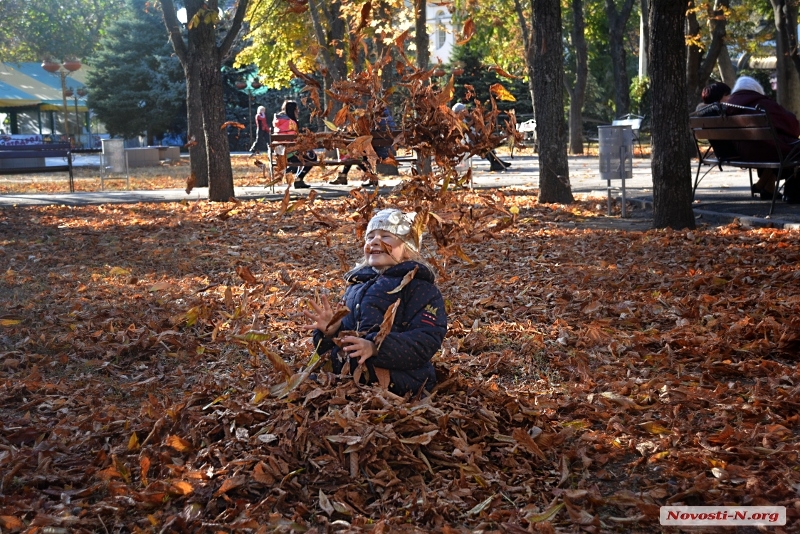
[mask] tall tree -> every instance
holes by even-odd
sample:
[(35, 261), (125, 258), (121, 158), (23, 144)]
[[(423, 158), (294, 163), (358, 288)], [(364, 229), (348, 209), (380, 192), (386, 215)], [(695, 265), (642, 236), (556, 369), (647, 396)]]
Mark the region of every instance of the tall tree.
[(574, 199), (570, 187), (568, 162), (565, 147), (565, 126), (563, 99), (564, 78), (561, 12), (559, 0), (533, 0), (533, 30), (532, 37), (534, 44), (533, 71), (537, 74), (534, 78), (534, 97), (537, 137), (539, 141), (539, 203), (572, 203)]
[(567, 83), (566, 87), (570, 97), (568, 122), (569, 126), (569, 154), (583, 154), (583, 120), (582, 111), (585, 98), (588, 75), (588, 49), (585, 37), (585, 24), (583, 12), (583, 0), (571, 0), (572, 26), (570, 34), (572, 43), (572, 50), (574, 54), (575, 70), (575, 81), (573, 86)]
[(614, 82), (615, 114), (618, 117), (629, 113), (630, 108), (629, 85), (629, 80), (627, 71), (625, 46), (625, 31), (633, 6), (633, 0), (623, 0), (622, 6), (618, 9), (615, 0), (605, 0), (609, 31), (610, 57), (611, 55)]
[[(231, 49), (241, 27), (249, 0), (239, 0), (229, 28), (217, 45), (218, 23), (218, 0), (185, 0), (187, 22), (187, 39), (184, 41), (173, 0), (162, 0), (164, 20), (173, 48), (183, 67), (187, 83), (187, 97), (189, 137), (194, 137), (198, 147), (205, 157), (205, 169), (193, 164), (192, 171), (198, 186), (207, 183), (209, 187), (209, 199), (213, 201), (226, 201), (234, 196), (233, 178), (227, 137), (221, 127), (226, 121), (221, 70), (223, 60)], [(199, 151), (190, 149), (190, 157), (197, 157)]]
[[(535, 74), (533, 66), (534, 62), (534, 51), (533, 28), (532, 24), (533, 18), (532, 12), (527, 13), (520, 0), (514, 0), (514, 4), (521, 35), (529, 88), (534, 116), (536, 112), (535, 100), (534, 81)], [(533, 0), (530, 0), (529, 5), (533, 8)]]
[[(700, 31), (700, 25), (697, 18), (697, 9), (691, 9), (687, 10), (688, 28), (688, 55), (687, 66), (688, 102), (690, 109), (699, 102), (702, 90), (707, 84), (720, 55), (726, 46), (726, 23), (730, 5), (730, 0), (715, 0), (714, 5), (706, 4), (708, 11), (707, 16), (712, 40), (707, 45), (701, 46)], [(690, 2), (694, 6), (694, 0)]]
[(98, 52), (90, 59), (87, 80), (89, 90), (89, 105), (110, 134), (132, 137), (146, 133), (158, 135), (173, 127), (177, 115), (185, 112), (185, 82), (182, 69), (169, 44), (164, 38), (164, 30), (161, 13), (147, 0), (127, 0), (125, 10), (117, 20), (110, 25), (107, 33), (100, 41)]
[(40, 61), (47, 58), (62, 59), (72, 57), (80, 59), (91, 56), (107, 26), (125, 6), (123, 0), (61, 0), (57, 2), (50, 0), (1, 0), (0, 5), (0, 57), (4, 61)]
[(800, 53), (798, 53), (797, 23), (798, 19), (798, 4), (796, 0), (770, 0), (774, 14), (774, 21), (776, 29), (777, 85), (777, 101), (782, 105), (800, 116)]
[(651, 108), (652, 126), (652, 170), (654, 194), (654, 227), (695, 228), (695, 220), (691, 205), (692, 190), (689, 146), (687, 142), (688, 128), (687, 90), (685, 70), (686, 52), (684, 29), (686, 18), (686, 5), (682, 2), (671, 0), (652, 0), (650, 14), (650, 43), (649, 76), (653, 87), (659, 88), (659, 98), (653, 99)]

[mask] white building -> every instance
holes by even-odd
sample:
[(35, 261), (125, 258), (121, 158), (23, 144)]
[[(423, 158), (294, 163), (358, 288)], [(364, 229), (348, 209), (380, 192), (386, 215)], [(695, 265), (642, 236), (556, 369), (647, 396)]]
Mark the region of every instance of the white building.
[(426, 17), (430, 43), (430, 63), (433, 65), (440, 61), (445, 64), (449, 63), (451, 55), (455, 46), (457, 36), (453, 26), (451, 10), (453, 7), (453, 2), (441, 1), (429, 1), (427, 4), (427, 10)]

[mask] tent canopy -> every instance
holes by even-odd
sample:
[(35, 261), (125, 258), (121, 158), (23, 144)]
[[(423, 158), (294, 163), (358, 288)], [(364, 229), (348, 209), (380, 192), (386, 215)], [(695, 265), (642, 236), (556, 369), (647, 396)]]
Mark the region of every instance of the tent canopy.
[[(63, 109), (63, 103), (60, 77), (58, 73), (52, 74), (46, 71), (37, 63), (22, 63), (18, 64), (0, 63), (0, 112), (23, 108), (38, 108), (42, 111), (58, 111)], [(76, 91), (81, 88), (85, 88), (85, 67), (71, 73), (66, 79), (66, 87)], [(77, 97), (77, 110), (83, 112), (87, 111), (86, 97)], [(76, 102), (75, 96), (67, 97), (67, 104), (70, 110), (74, 109)]]

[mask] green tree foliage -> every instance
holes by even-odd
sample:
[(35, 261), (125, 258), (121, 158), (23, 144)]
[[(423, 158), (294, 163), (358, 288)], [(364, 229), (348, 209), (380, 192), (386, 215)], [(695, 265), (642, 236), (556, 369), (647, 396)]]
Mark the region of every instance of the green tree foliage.
[(185, 122), (185, 84), (183, 70), (166, 39), (161, 14), (149, 0), (127, 0), (127, 5), (121, 17), (109, 27), (108, 34), (101, 39), (99, 50), (90, 63), (91, 69), (86, 77), (89, 90), (89, 105), (105, 125), (109, 133), (126, 137), (133, 137), (148, 132), (151, 136), (158, 135)]
[(1, 0), (0, 5), (0, 56), (5, 61), (40, 61), (46, 58), (61, 59), (72, 57), (81, 59), (91, 56), (109, 23), (115, 19), (124, 5), (124, 0)]
[(253, 2), (246, 16), (251, 30), (246, 37), (249, 43), (237, 54), (234, 67), (254, 65), (258, 71), (260, 82), (270, 88), (287, 87), (293, 76), (288, 66), (291, 61), (302, 71), (307, 72), (314, 70), (318, 48), (312, 32), (308, 31), (311, 22), (307, 12), (298, 13), (291, 11), (288, 3), (283, 0), (269, 0), (260, 2)]

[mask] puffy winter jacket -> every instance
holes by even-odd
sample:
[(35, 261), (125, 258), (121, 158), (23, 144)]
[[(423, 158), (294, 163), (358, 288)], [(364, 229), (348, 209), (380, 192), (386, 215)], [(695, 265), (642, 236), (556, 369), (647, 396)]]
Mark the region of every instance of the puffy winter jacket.
[[(341, 372), (347, 356), (331, 339), (347, 329), (360, 332), (364, 338), (374, 341), (380, 329), (386, 310), (399, 299), (400, 301), (391, 331), (384, 339), (376, 355), (366, 361), (370, 383), (377, 381), (375, 367), (390, 370), (390, 391), (399, 395), (410, 391), (416, 393), (423, 387), (429, 391), (436, 383), (436, 377), (431, 358), (441, 347), (447, 328), (447, 319), (442, 295), (434, 283), (434, 275), (426, 266), (414, 261), (407, 261), (391, 267), (381, 274), (368, 266), (349, 273), (345, 278), (349, 284), (344, 296), (344, 303), (351, 312), (343, 318), (339, 332), (327, 339), (318, 329), (314, 333), (314, 341), (321, 355), (331, 350), (330, 359), (337, 374)], [(404, 276), (417, 266), (418, 271), (413, 279), (398, 293), (389, 293), (399, 286)], [(351, 373), (358, 366), (358, 358), (350, 358)]]
[(282, 113), (274, 115), (273, 124), (273, 133), (278, 134), (298, 133), (298, 128), (297, 123), (287, 115)]

